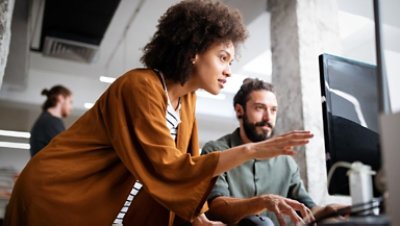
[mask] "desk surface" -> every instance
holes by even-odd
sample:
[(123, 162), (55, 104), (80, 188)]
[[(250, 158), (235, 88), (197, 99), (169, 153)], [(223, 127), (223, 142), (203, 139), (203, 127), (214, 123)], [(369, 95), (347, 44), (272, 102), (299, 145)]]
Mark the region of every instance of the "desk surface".
[(387, 216), (383, 215), (378, 215), (380, 216), (365, 216), (351, 217), (345, 220), (333, 222), (326, 222), (318, 224), (320, 226), (389, 226), (390, 222)]

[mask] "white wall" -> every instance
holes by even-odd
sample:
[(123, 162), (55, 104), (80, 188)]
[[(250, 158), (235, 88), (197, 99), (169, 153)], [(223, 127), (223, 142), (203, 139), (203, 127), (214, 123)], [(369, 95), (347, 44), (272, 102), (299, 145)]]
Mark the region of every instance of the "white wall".
[[(339, 6), (339, 28), (342, 38), (343, 56), (352, 59), (375, 65), (376, 65), (375, 27), (374, 23), (373, 8), (372, 1), (356, 0), (349, 1), (345, 0), (338, 0)], [(382, 37), (383, 43), (385, 64), (389, 86), (389, 91), (391, 98), (391, 105), (394, 113), (400, 111), (400, 72), (397, 65), (400, 61), (400, 20), (397, 15), (400, 5), (400, 1), (393, 0), (383, 1), (380, 4), (384, 7), (381, 18), (383, 24), (382, 31)]]

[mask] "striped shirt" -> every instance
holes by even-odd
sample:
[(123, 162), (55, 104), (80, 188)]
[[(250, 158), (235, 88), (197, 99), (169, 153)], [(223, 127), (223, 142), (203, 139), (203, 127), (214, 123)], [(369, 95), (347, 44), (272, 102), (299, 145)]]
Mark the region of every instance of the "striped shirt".
[(170, 134), (173, 139), (176, 140), (178, 126), (181, 121), (180, 120), (180, 114), (179, 116), (180, 108), (180, 102), (178, 105), (177, 109), (175, 110), (170, 103), (168, 98), (168, 105), (166, 115), (166, 123), (169, 130), (170, 130)]
[[(166, 114), (166, 124), (170, 132), (171, 137), (176, 141), (176, 138), (178, 130), (178, 126), (181, 121), (180, 120), (180, 107), (181, 109), (180, 99), (179, 99), (177, 108), (175, 110), (171, 103), (169, 98), (166, 84), (163, 76), (161, 72), (158, 72), (159, 75), (162, 81), (165, 92), (168, 99), (168, 102)], [(131, 203), (135, 197), (142, 187), (142, 183), (138, 180), (136, 180), (130, 193), (126, 201), (117, 216), (113, 223), (114, 224), (122, 225), (123, 219)]]

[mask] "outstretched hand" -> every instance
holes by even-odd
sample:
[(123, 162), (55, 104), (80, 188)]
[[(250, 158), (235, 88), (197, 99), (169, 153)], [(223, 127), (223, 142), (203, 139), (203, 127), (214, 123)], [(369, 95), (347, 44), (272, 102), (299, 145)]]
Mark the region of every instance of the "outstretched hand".
[(252, 143), (248, 143), (238, 146), (231, 148), (220, 153), (218, 163), (213, 176), (217, 176), (241, 164), (246, 161), (253, 159), (267, 159), (275, 157), (281, 155), (293, 155), (296, 153), (293, 147), (303, 145), (309, 142), (313, 135), (310, 131), (293, 131), (288, 133), (271, 138), (264, 141)]
[(297, 131), (292, 131), (260, 142), (252, 143), (250, 148), (254, 150), (255, 159), (266, 159), (278, 156), (279, 155), (293, 155), (297, 152), (293, 149), (295, 146), (301, 146), (307, 144), (314, 135), (309, 131), (305, 131), (295, 130)]

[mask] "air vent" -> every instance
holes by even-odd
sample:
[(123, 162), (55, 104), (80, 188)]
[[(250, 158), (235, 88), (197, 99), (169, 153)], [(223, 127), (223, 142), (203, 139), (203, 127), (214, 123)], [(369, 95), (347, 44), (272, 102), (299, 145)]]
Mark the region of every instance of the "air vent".
[(95, 61), (99, 48), (98, 46), (64, 39), (52, 37), (47, 36), (44, 43), (43, 54), (47, 56), (76, 61), (81, 62), (88, 63), (92, 63)]

